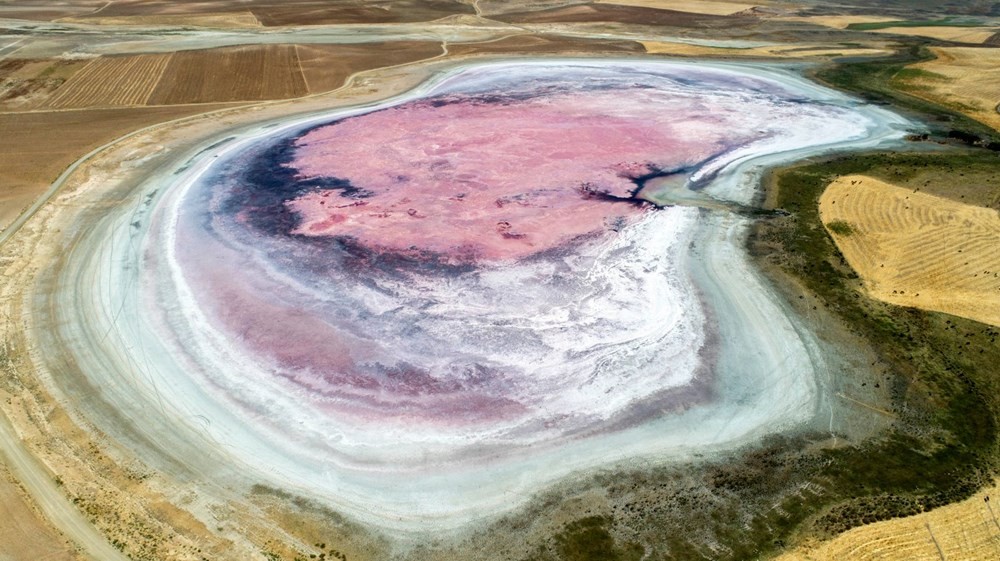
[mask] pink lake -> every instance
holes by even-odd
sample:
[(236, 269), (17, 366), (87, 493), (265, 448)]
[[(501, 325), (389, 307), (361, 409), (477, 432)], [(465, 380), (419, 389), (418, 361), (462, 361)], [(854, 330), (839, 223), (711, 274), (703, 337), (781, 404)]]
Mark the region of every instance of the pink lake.
[(636, 194), (646, 176), (699, 162), (718, 150), (726, 128), (706, 129), (704, 120), (689, 124), (702, 107), (677, 102), (669, 118), (627, 110), (619, 92), (555, 95), (524, 100), (508, 99), (501, 103), (447, 97), (411, 103), (347, 119), (309, 131), (296, 142), (297, 152), (292, 164), (301, 179), (329, 177), (345, 180), (368, 196), (346, 196), (334, 190), (315, 190), (286, 203), (301, 219), (294, 233), (307, 236), (347, 236), (375, 250), (420, 255), (430, 252), (453, 262), (498, 261), (516, 259), (543, 252), (571, 241), (617, 231), (648, 207)]

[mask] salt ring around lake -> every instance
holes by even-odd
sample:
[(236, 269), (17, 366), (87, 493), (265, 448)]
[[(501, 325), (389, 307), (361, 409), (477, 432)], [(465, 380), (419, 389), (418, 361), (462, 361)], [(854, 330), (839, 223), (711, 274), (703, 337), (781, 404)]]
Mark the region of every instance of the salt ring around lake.
[[(692, 199), (749, 205), (763, 169), (821, 153), (898, 144), (912, 124), (899, 116), (821, 87), (775, 65), (562, 59), (468, 64), (442, 73), (414, 90), (380, 104), (300, 117), (237, 130), (205, 146), (179, 167), (154, 173), (121, 204), (81, 206), (62, 266), (42, 276), (34, 305), (50, 311), (52, 324), (35, 336), (69, 354), (50, 359), (50, 371), (69, 359), (101, 393), (93, 399), (90, 421), (155, 465), (181, 461), (200, 476), (226, 481), (236, 476), (307, 495), (354, 519), (403, 534), (452, 529), (507, 511), (564, 477), (636, 462), (674, 462), (747, 444), (767, 434), (798, 429), (822, 418), (829, 367), (820, 345), (749, 263), (744, 251), (747, 217), (708, 206), (672, 204), (679, 189)], [(95, 412), (110, 405), (116, 419)]]

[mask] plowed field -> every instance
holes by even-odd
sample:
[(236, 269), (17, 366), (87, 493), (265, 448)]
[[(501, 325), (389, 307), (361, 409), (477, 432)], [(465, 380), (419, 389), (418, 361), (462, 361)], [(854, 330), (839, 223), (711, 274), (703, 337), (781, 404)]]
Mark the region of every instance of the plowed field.
[(127, 106), (144, 105), (156, 87), (172, 56), (170, 53), (129, 56), (101, 57), (93, 60), (58, 89), (48, 101), (47, 106), (55, 108), (74, 108), (108, 106)]
[(299, 65), (295, 47), (288, 45), (267, 45), (263, 46), (249, 46), (207, 50), (177, 52), (171, 58), (158, 85), (149, 97), (148, 104), (157, 105), (235, 101), (251, 101), (297, 97), (305, 94), (307, 90)]

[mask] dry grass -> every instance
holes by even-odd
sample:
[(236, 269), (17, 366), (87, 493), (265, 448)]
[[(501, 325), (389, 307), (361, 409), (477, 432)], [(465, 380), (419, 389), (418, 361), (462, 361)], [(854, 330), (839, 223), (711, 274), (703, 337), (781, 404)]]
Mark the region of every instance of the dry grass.
[(905, 79), (904, 84), (909, 86), (908, 93), (939, 103), (957, 110), (1000, 131), (1000, 114), (997, 110), (1000, 99), (1000, 49), (965, 47), (935, 47), (931, 49), (938, 58), (933, 60), (908, 67), (928, 73)]
[(1000, 223), (1000, 214), (995, 210), (974, 206), (900, 187), (866, 176), (855, 175), (842, 177), (830, 184), (820, 199), (820, 215), (846, 259), (863, 280), (866, 291), (873, 297), (893, 304), (943, 312), (994, 325), (1000, 326)]
[(712, 0), (596, 0), (601, 3), (651, 8), (715, 15), (731, 15), (757, 6), (764, 3), (753, 4)]
[(841, 56), (868, 56), (890, 54), (890, 49), (848, 47), (840, 48), (828, 45), (787, 45), (760, 47), (742, 49), (711, 47), (669, 42), (646, 41), (642, 43), (647, 52), (654, 54), (666, 54), (686, 56), (733, 57), (774, 58), (799, 58)]
[(250, 46), (179, 52), (174, 53), (163, 74), (159, 84), (149, 97), (148, 104), (159, 105), (232, 101), (254, 101), (297, 97), (306, 94), (306, 84), (300, 69), (295, 47), (288, 45), (257, 45)]
[(127, 106), (144, 105), (156, 87), (171, 58), (171, 54), (151, 54), (147, 55), (101, 57), (93, 60), (58, 89), (49, 100), (47, 106), (55, 108), (74, 108), (108, 106)]
[(779, 557), (777, 561), (873, 561), (877, 560), (920, 561), (976, 561), (1000, 558), (1000, 504), (993, 504), (1000, 496), (1000, 486), (994, 486), (964, 501), (912, 517), (893, 520), (853, 529), (824, 544), (807, 544), (798, 550)]
[(926, 37), (955, 42), (981, 44), (997, 33), (997, 28), (973, 27), (926, 26), (928, 27), (892, 27), (870, 31), (876, 33)]

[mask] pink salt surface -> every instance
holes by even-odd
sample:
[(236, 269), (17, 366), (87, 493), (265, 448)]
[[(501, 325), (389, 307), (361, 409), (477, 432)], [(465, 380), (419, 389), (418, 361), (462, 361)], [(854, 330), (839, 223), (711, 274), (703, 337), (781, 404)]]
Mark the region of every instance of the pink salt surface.
[[(308, 236), (349, 236), (368, 247), (396, 252), (431, 251), (457, 261), (496, 261), (517, 259), (556, 247), (578, 237), (614, 230), (620, 218), (630, 219), (644, 212), (640, 206), (592, 195), (595, 191), (626, 199), (637, 186), (629, 179), (649, 173), (652, 165), (662, 168), (689, 164), (705, 158), (719, 143), (719, 132), (678, 130), (636, 106), (635, 115), (623, 108), (622, 92), (591, 92), (584, 96), (562, 95), (498, 105), (466, 101), (435, 107), (429, 102), (417, 102), (348, 119), (310, 131), (297, 141), (297, 153), (291, 164), (302, 178), (337, 177), (374, 194), (364, 199), (347, 199), (337, 191), (314, 191), (287, 203), (301, 218), (295, 233)], [(690, 117), (691, 107), (671, 116), (675, 123)]]
[[(200, 263), (186, 271), (187, 281), (198, 288), (210, 317), (225, 332), (237, 334), (238, 343), (248, 352), (274, 362), (277, 374), (296, 386), (308, 388), (310, 392), (302, 397), (312, 400), (317, 407), (338, 417), (361, 423), (377, 418), (380, 423), (443, 425), (460, 420), (464, 424), (493, 422), (524, 414), (526, 406), (503, 395), (495, 388), (468, 380), (436, 377), (418, 368), (396, 367), (379, 370), (361, 364), (379, 362), (396, 363), (370, 342), (354, 337), (297, 307), (271, 301), (273, 288), (255, 279), (230, 274), (241, 265), (225, 254), (213, 253), (209, 256), (199, 249), (206, 245), (190, 228), (181, 228), (179, 233), (186, 263)], [(258, 321), (261, 316), (269, 318), (267, 322)]]

